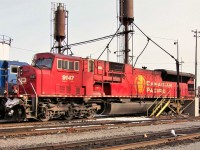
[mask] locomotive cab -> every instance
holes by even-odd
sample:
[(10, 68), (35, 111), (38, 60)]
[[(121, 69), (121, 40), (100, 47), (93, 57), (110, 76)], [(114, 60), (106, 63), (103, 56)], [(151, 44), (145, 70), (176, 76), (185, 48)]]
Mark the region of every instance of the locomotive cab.
[[(28, 84), (24, 84), (24, 85), (28, 91), (24, 92), (30, 94), (35, 94), (35, 91), (36, 92), (38, 96), (48, 97), (50, 95), (58, 95), (62, 94), (75, 95), (80, 95), (81, 93), (81, 88), (80, 81), (82, 78), (79, 72), (80, 68), (80, 59), (77, 57), (73, 57), (56, 54), (48, 53), (41, 53), (35, 55), (31, 66), (21, 67), (19, 75), (19, 79), (20, 79)], [(23, 93), (23, 89), (21, 89), (22, 94)], [(32, 84), (33, 86), (29, 85)]]

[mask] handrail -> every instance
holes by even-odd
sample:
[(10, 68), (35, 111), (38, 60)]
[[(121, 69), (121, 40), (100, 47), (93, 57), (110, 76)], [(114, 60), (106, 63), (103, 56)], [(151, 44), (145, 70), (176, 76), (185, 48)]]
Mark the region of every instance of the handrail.
[(152, 112), (150, 116), (151, 117), (157, 112), (159, 108), (162, 108), (162, 106), (166, 99), (163, 98), (162, 100), (157, 103)]
[(19, 78), (18, 80), (20, 83), (26, 95), (27, 95), (27, 93), (25, 89), (21, 80)]
[(166, 108), (170, 103), (170, 98), (167, 102), (166, 104), (165, 102), (165, 104), (162, 108), (157, 114), (156, 117), (158, 117)]
[(194, 102), (195, 102), (195, 99), (193, 100), (180, 111), (182, 112), (186, 109)]
[(29, 84), (31, 85), (36, 97), (35, 110), (36, 110), (35, 113), (36, 119), (37, 117), (37, 112), (38, 100), (38, 96), (34, 87), (32, 83)]
[(151, 106), (147, 109), (147, 115), (148, 117), (148, 112), (149, 110), (157, 101), (162, 95), (162, 94), (158, 97), (157, 98), (152, 104), (153, 105), (149, 105)]
[[(149, 113), (148, 112), (151, 107), (157, 102), (160, 97), (161, 99), (162, 94), (158, 97), (157, 98), (152, 104), (152, 105), (149, 106), (147, 110), (147, 116), (149, 116)], [(172, 92), (170, 91), (168, 91), (167, 95)]]
[(117, 74), (125, 74), (125, 72), (121, 72), (113, 71), (108, 71), (108, 73)]

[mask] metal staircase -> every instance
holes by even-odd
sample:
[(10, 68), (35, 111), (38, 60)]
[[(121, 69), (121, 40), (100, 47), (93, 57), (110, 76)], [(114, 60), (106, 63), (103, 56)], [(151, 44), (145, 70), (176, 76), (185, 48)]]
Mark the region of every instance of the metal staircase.
[[(147, 116), (151, 117), (155, 116), (153, 117), (159, 117), (162, 112), (168, 107), (169, 108), (174, 112), (176, 112), (170, 107), (171, 99), (162, 98), (161, 100), (161, 96), (157, 98), (153, 103), (147, 110)], [(151, 111), (151, 113), (149, 116), (149, 111)]]
[(152, 116), (153, 112), (156, 118), (157, 117), (169, 106), (170, 102), (170, 100), (167, 101), (167, 103), (165, 98), (161, 104), (161, 107), (158, 107), (161, 109), (157, 109), (155, 113), (154, 110), (151, 115), (152, 117), (153, 115)]
[(152, 117), (161, 109), (163, 104), (165, 100), (165, 99), (160, 100), (162, 101), (156, 102), (158, 101), (154, 102), (155, 105), (153, 109), (151, 115), (150, 113), (150, 117)]

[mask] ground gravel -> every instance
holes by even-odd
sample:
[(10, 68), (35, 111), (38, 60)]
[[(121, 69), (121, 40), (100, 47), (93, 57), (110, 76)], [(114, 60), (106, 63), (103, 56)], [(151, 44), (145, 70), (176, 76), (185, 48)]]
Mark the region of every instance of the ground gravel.
[[(128, 127), (110, 128), (110, 129), (94, 131), (77, 133), (60, 133), (51, 135), (33, 136), (29, 136), (21, 138), (8, 138), (0, 139), (0, 149), (17, 149), (27, 147), (32, 147), (37, 145), (52, 144), (60, 143), (65, 142), (69, 143), (73, 142), (91, 140), (97, 139), (114, 137), (122, 135), (137, 134), (153, 132), (170, 130), (169, 131), (169, 132), (173, 129), (176, 131), (177, 128), (183, 128), (196, 126), (200, 126), (200, 121), (195, 121), (191, 122), (185, 122), (169, 124), (154, 125), (146, 126), (138, 126)], [(187, 148), (190, 149), (195, 150), (195, 147), (200, 147), (200, 142), (199, 142), (192, 144), (187, 144), (192, 146), (192, 148)], [(181, 148), (183, 147), (180, 146), (180, 150), (182, 150)], [(187, 149), (184, 145), (183, 148)], [(166, 148), (169, 150), (169, 147)], [(164, 150), (163, 147), (162, 150)], [(179, 149), (175, 149), (178, 150), (179, 150)]]
[(168, 147), (170, 146), (166, 146), (159, 148), (158, 147), (150, 149), (148, 147), (148, 150), (199, 150), (200, 148), (200, 142), (195, 142), (197, 143), (191, 143), (187, 144), (189, 143), (181, 145), (172, 146)]

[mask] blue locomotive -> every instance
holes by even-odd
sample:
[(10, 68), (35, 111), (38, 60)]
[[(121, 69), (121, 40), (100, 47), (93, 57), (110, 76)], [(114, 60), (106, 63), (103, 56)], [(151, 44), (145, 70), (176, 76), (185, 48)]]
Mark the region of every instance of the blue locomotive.
[(10, 95), (12, 94), (14, 89), (13, 88), (17, 83), (17, 76), (18, 68), (23, 65), (27, 65), (27, 63), (23, 62), (16, 61), (12, 61), (0, 60), (0, 97), (4, 97), (5, 93), (6, 95)]
[(13, 94), (17, 92), (17, 78), (18, 68), (23, 65), (28, 65), (27, 63), (23, 62), (16, 61), (0, 60), (0, 117), (1, 119), (4, 115), (4, 105), (6, 101), (6, 97)]
[(15, 93), (16, 95), (18, 91), (17, 86), (17, 80), (18, 68), (23, 65), (28, 65), (27, 63), (23, 62), (15, 61), (11, 61), (9, 57), (9, 55), (12, 39), (9, 37), (4, 35), (0, 35), (0, 118), (4, 117), (5, 111), (5, 106), (6, 102), (10, 96), (14, 94)]

